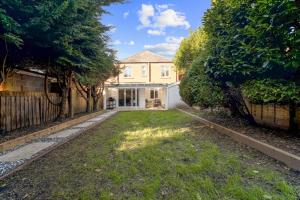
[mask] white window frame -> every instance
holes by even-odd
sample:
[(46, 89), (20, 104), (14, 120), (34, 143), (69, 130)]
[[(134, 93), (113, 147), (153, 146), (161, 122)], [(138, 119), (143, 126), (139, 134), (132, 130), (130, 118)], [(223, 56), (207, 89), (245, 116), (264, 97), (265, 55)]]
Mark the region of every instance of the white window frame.
[[(157, 89), (150, 89), (150, 99), (154, 100), (160, 98), (158, 97), (159, 95), (159, 90)], [(151, 97), (151, 93), (153, 92), (154, 96), (153, 94), (154, 98)]]
[(141, 76), (143, 77), (147, 77), (147, 67), (146, 66), (142, 66), (141, 69)]
[(132, 68), (128, 66), (125, 66), (124, 69), (124, 78), (132, 78)]
[(170, 77), (170, 66), (169, 66), (163, 65), (165, 66), (161, 66), (161, 76), (162, 78), (166, 78)]

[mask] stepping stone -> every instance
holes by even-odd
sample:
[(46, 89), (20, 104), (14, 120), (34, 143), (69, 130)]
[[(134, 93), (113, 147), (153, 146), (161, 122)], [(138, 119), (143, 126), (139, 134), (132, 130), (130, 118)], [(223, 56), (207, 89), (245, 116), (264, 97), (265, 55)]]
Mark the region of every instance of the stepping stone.
[(73, 127), (74, 128), (86, 128), (96, 123), (94, 122), (87, 122), (89, 121), (82, 123)]
[(24, 160), (32, 158), (33, 155), (49, 147), (54, 144), (56, 143), (54, 142), (39, 142), (35, 143), (32, 143), (27, 145), (8, 153), (1, 156), (0, 157), (0, 162), (14, 162), (20, 160)]
[(66, 129), (68, 130), (61, 131), (55, 134), (48, 136), (47, 138), (53, 139), (58, 138), (66, 138), (77, 133), (81, 131), (80, 129)]

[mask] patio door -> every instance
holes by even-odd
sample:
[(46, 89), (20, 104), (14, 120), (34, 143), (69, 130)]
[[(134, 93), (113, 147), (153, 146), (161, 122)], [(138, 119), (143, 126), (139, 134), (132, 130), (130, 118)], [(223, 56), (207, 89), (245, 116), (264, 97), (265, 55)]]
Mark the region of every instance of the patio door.
[(139, 90), (137, 89), (119, 89), (119, 107), (138, 107), (139, 105)]

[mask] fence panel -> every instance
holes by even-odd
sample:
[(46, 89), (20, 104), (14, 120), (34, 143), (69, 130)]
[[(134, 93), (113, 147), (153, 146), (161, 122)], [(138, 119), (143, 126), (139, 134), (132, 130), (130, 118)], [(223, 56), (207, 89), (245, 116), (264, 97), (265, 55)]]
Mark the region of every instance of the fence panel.
[[(58, 117), (59, 111), (59, 107), (51, 104), (47, 99), (43, 93), (21, 92), (0, 92), (0, 132), (9, 132), (18, 129), (22, 128), (26, 128), (35, 125), (40, 125), (54, 120)], [(55, 102), (59, 102), (61, 97), (57, 94), (53, 93), (49, 94), (50, 98)]]
[[(289, 129), (290, 124), (288, 123), (290, 122), (289, 107), (286, 105), (266, 104), (254, 104), (247, 102), (248, 103), (250, 107), (250, 111), (255, 121), (259, 124), (265, 125), (271, 127), (279, 128), (284, 129)], [(296, 119), (297, 123), (300, 129), (300, 108), (298, 108)]]

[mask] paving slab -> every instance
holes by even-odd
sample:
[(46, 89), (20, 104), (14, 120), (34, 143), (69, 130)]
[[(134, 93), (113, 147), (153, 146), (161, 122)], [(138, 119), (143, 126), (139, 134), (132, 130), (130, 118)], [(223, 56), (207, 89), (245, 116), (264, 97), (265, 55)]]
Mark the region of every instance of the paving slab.
[(116, 111), (110, 111), (110, 112), (100, 115), (94, 117), (79, 124), (69, 127), (69, 128), (38, 139), (39, 140), (33, 140), (29, 143), (25, 145), (15, 149), (11, 149), (11, 151), (4, 152), (4, 154), (0, 154), (0, 178), (2, 178), (14, 171), (18, 166), (25, 166), (29, 159), (34, 159), (34, 157), (38, 157), (39, 153), (42, 153), (42, 151), (47, 149), (47, 148), (51, 149), (51, 146), (55, 144), (57, 145), (62, 144), (72, 138), (70, 136), (77, 136), (83, 131), (89, 128), (93, 125), (99, 124), (108, 118), (117, 113)]
[(66, 138), (70, 136), (80, 132), (82, 130), (78, 129), (66, 129), (68, 130), (64, 130), (49, 136), (47, 138), (53, 139), (58, 138)]
[(99, 122), (103, 120), (104, 119), (106, 118), (99, 118), (97, 119), (93, 119), (86, 121), (89, 122)]
[(74, 126), (74, 128), (86, 128), (96, 123), (94, 122), (87, 122), (89, 121), (82, 123), (78, 125)]
[(0, 157), (0, 162), (14, 162), (20, 160), (26, 160), (31, 158), (32, 156), (40, 151), (45, 149), (49, 147), (54, 144), (56, 143), (54, 142), (37, 142), (35, 143), (31, 143), (24, 146), (20, 148), (8, 153), (1, 156)]

